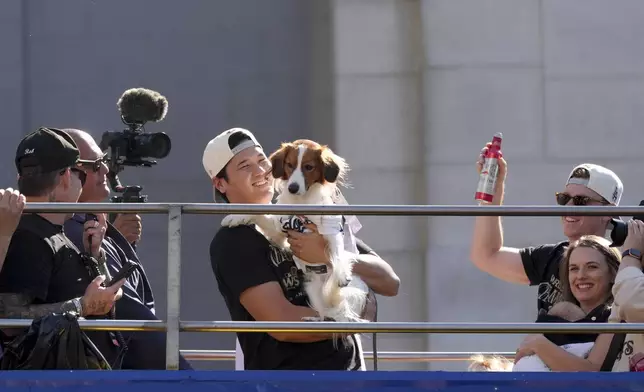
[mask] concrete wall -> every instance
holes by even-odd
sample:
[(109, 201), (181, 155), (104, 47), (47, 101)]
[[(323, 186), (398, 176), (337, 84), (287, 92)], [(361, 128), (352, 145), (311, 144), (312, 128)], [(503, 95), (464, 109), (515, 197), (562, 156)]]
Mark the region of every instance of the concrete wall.
[[(572, 166), (587, 161), (605, 165), (615, 170), (625, 183), (624, 204), (637, 204), (644, 195), (644, 183), (638, 175), (644, 106), (644, 44), (641, 39), (644, 3), (637, 0), (600, 1), (518, 0), (410, 0), (406, 1), (340, 0), (336, 1), (336, 72), (337, 132), (345, 142), (340, 145), (355, 167), (356, 190), (352, 194), (352, 203), (415, 203), (472, 205), (477, 178), (474, 167), (479, 149), (498, 131), (504, 132), (504, 156), (510, 162), (506, 204), (552, 204)], [(464, 321), (533, 321), (536, 307), (535, 289), (502, 283), (476, 270), (467, 259), (473, 218), (428, 218), (426, 232), (417, 218), (366, 218), (365, 239), (375, 244), (392, 261), (404, 281), (401, 296), (384, 302), (383, 317), (391, 320)], [(426, 348), (432, 351), (514, 351), (522, 337), (515, 335), (428, 335)], [(562, 239), (557, 218), (505, 218), (505, 244), (519, 247)], [(384, 338), (383, 348), (404, 348), (420, 343), (422, 337)], [(433, 363), (431, 369), (464, 369), (464, 363)]]
[[(472, 164), (480, 147), (498, 130), (505, 135), (504, 156), (510, 161), (506, 204), (553, 204), (554, 192), (560, 190), (572, 167), (583, 162), (599, 163), (613, 169), (625, 183), (624, 205), (635, 205), (644, 195), (644, 183), (637, 174), (644, 116), (644, 73), (641, 35), (644, 16), (644, 3), (636, 0), (599, 1), (425, 0), (422, 7), (426, 48), (425, 71), (428, 76), (425, 91), (428, 103), (425, 120), (425, 131), (428, 136), (427, 176), (429, 189), (428, 202), (434, 204), (470, 204), (476, 177)], [(468, 266), (467, 250), (472, 218), (431, 219), (428, 255), (428, 304), (432, 321), (532, 321), (535, 317), (535, 290), (512, 286), (493, 279)], [(558, 218), (505, 218), (505, 241), (507, 245), (522, 246), (560, 240), (561, 234)], [(521, 336), (433, 336), (428, 343), (431, 350), (492, 350), (515, 351)]]
[[(335, 82), (335, 129), (338, 152), (349, 160), (352, 167), (349, 177), (354, 187), (346, 192), (349, 203), (356, 204), (422, 204), (425, 200), (423, 141), (425, 137), (422, 124), (422, 87), (419, 2), (392, 0), (336, 0), (334, 4)], [(358, 234), (392, 265), (404, 283), (397, 298), (379, 298), (379, 321), (425, 321), (428, 314), (425, 297), (425, 219), (378, 217), (361, 217), (364, 229)], [(426, 344), (425, 335), (383, 335), (378, 336), (379, 350), (390, 351), (421, 351)], [(382, 369), (405, 369), (424, 368), (422, 364), (380, 364)]]

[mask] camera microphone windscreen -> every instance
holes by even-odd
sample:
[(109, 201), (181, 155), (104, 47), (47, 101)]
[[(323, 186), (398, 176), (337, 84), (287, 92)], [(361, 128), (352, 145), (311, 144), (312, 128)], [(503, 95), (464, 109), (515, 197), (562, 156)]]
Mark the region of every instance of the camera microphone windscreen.
[(143, 88), (133, 88), (125, 91), (117, 102), (117, 106), (121, 114), (123, 121), (128, 124), (143, 124), (149, 121), (157, 122), (163, 120), (168, 111), (168, 100), (162, 95), (155, 91)]

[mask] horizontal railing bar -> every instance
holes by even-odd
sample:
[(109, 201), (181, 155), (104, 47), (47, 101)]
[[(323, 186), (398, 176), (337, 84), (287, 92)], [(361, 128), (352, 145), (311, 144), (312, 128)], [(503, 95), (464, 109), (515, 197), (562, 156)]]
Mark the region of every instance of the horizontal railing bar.
[(602, 206), (492, 206), (460, 205), (335, 205), (331, 206), (313, 205), (262, 205), (254, 204), (176, 203), (28, 203), (25, 211), (32, 212), (129, 212), (152, 213), (166, 213), (171, 205), (182, 206), (182, 213), (195, 214), (291, 214), (326, 215), (340, 214), (351, 215), (408, 216), (628, 216), (644, 214), (644, 206), (622, 206), (618, 207)]
[(152, 213), (167, 213), (169, 209), (170, 205), (177, 205), (177, 203), (27, 203), (24, 211), (41, 213), (48, 212), (95, 212), (129, 212)]
[(181, 321), (181, 330), (187, 332), (259, 332), (334, 333), (439, 333), (443, 334), (458, 333), (498, 334), (503, 333), (511, 334), (540, 333), (644, 333), (644, 323), (501, 323), (451, 323), (431, 322), (427, 323), (415, 322), (382, 322), (362, 323), (340, 322), (244, 322), (222, 321)]
[[(117, 330), (126, 331), (166, 331), (166, 323), (163, 321), (148, 320), (144, 321), (136, 320), (79, 320), (78, 322), (81, 328), (85, 330), (109, 330), (113, 331)], [(25, 328), (30, 326), (33, 320), (25, 319), (0, 319), (0, 328)]]
[[(644, 323), (481, 323), (399, 322), (346, 323), (334, 322), (244, 322), (222, 321), (181, 321), (181, 332), (255, 332), (342, 333), (436, 333), (446, 334), (453, 333), (468, 333), (491, 334), (506, 333), (510, 334), (535, 333), (644, 333)], [(163, 321), (111, 320), (80, 320), (79, 325), (86, 330), (160, 331), (165, 331), (167, 324)], [(32, 320), (26, 319), (0, 319), (0, 328), (25, 328), (31, 325)]]
[[(473, 355), (496, 356), (500, 356), (508, 358), (514, 358), (515, 352), (477, 352), (473, 353), (463, 352), (378, 352), (378, 360), (392, 362), (422, 362), (445, 361), (468, 361)], [(181, 354), (188, 360), (228, 361), (236, 359), (236, 350), (181, 350)], [(373, 352), (364, 352), (364, 358), (371, 361), (374, 357)]]
[(334, 205), (330, 206), (318, 205), (266, 205), (244, 204), (184, 204), (183, 213), (208, 214), (290, 214), (325, 215), (341, 214), (350, 215), (403, 216), (577, 216), (581, 215), (592, 216), (627, 216), (644, 214), (644, 206), (623, 207), (587, 206), (491, 206), (465, 205)]

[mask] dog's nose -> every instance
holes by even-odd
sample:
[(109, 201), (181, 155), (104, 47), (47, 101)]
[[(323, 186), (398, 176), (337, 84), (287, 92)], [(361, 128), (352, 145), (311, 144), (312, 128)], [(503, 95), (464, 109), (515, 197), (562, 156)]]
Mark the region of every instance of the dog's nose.
[(299, 190), (299, 185), (295, 182), (288, 185), (288, 191), (292, 194), (296, 194)]

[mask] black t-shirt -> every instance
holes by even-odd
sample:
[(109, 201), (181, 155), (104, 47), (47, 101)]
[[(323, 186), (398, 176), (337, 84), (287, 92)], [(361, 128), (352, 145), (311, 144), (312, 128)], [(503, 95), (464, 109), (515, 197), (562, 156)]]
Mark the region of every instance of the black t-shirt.
[[(308, 298), (303, 287), (303, 275), (294, 262), (291, 254), (273, 245), (252, 226), (240, 226), (232, 228), (222, 227), (212, 240), (210, 248), (211, 263), (221, 294), (224, 298), (233, 321), (255, 321), (239, 301), (240, 295), (247, 289), (269, 282), (279, 282), (288, 301), (295, 305), (308, 307)], [(355, 338), (351, 337), (348, 341), (336, 340), (337, 349), (333, 340), (328, 340), (311, 343), (295, 343), (278, 341), (266, 333), (237, 333), (244, 356), (245, 370), (352, 370), (359, 366), (362, 353)], [(370, 253), (373, 251), (363, 243), (357, 239), (360, 254)]]
[[(63, 302), (82, 296), (93, 278), (81, 258), (79, 250), (66, 236), (63, 231), (63, 227), (52, 223), (37, 214), (23, 214), (19, 226), (12, 237), (0, 276), (0, 293), (8, 293), (25, 294), (34, 297), (34, 304), (47, 304)], [(118, 353), (118, 349), (113, 343), (108, 333), (100, 331), (84, 331), (111, 364)], [(61, 252), (63, 257), (56, 257), (56, 252)], [(49, 244), (44, 238), (49, 238)], [(43, 237), (35, 233), (42, 233)]]
[[(80, 256), (80, 252), (70, 240), (65, 236), (62, 226), (54, 224), (36, 214), (25, 214), (21, 219), (20, 226), (15, 232), (10, 243), (3, 268), (0, 274), (0, 292), (27, 294), (35, 298), (34, 304), (56, 303), (65, 301), (82, 296), (92, 279)], [(51, 246), (37, 234), (26, 228), (37, 227), (51, 239)], [(64, 255), (61, 259), (55, 257), (56, 249)]]
[(568, 245), (568, 241), (564, 241), (556, 244), (550, 244), (526, 248), (519, 250), (526, 274), (530, 281), (531, 286), (538, 285), (538, 315), (546, 314), (549, 311), (550, 307), (561, 299), (561, 284), (559, 278), (559, 267), (562, 260), (565, 249)]

